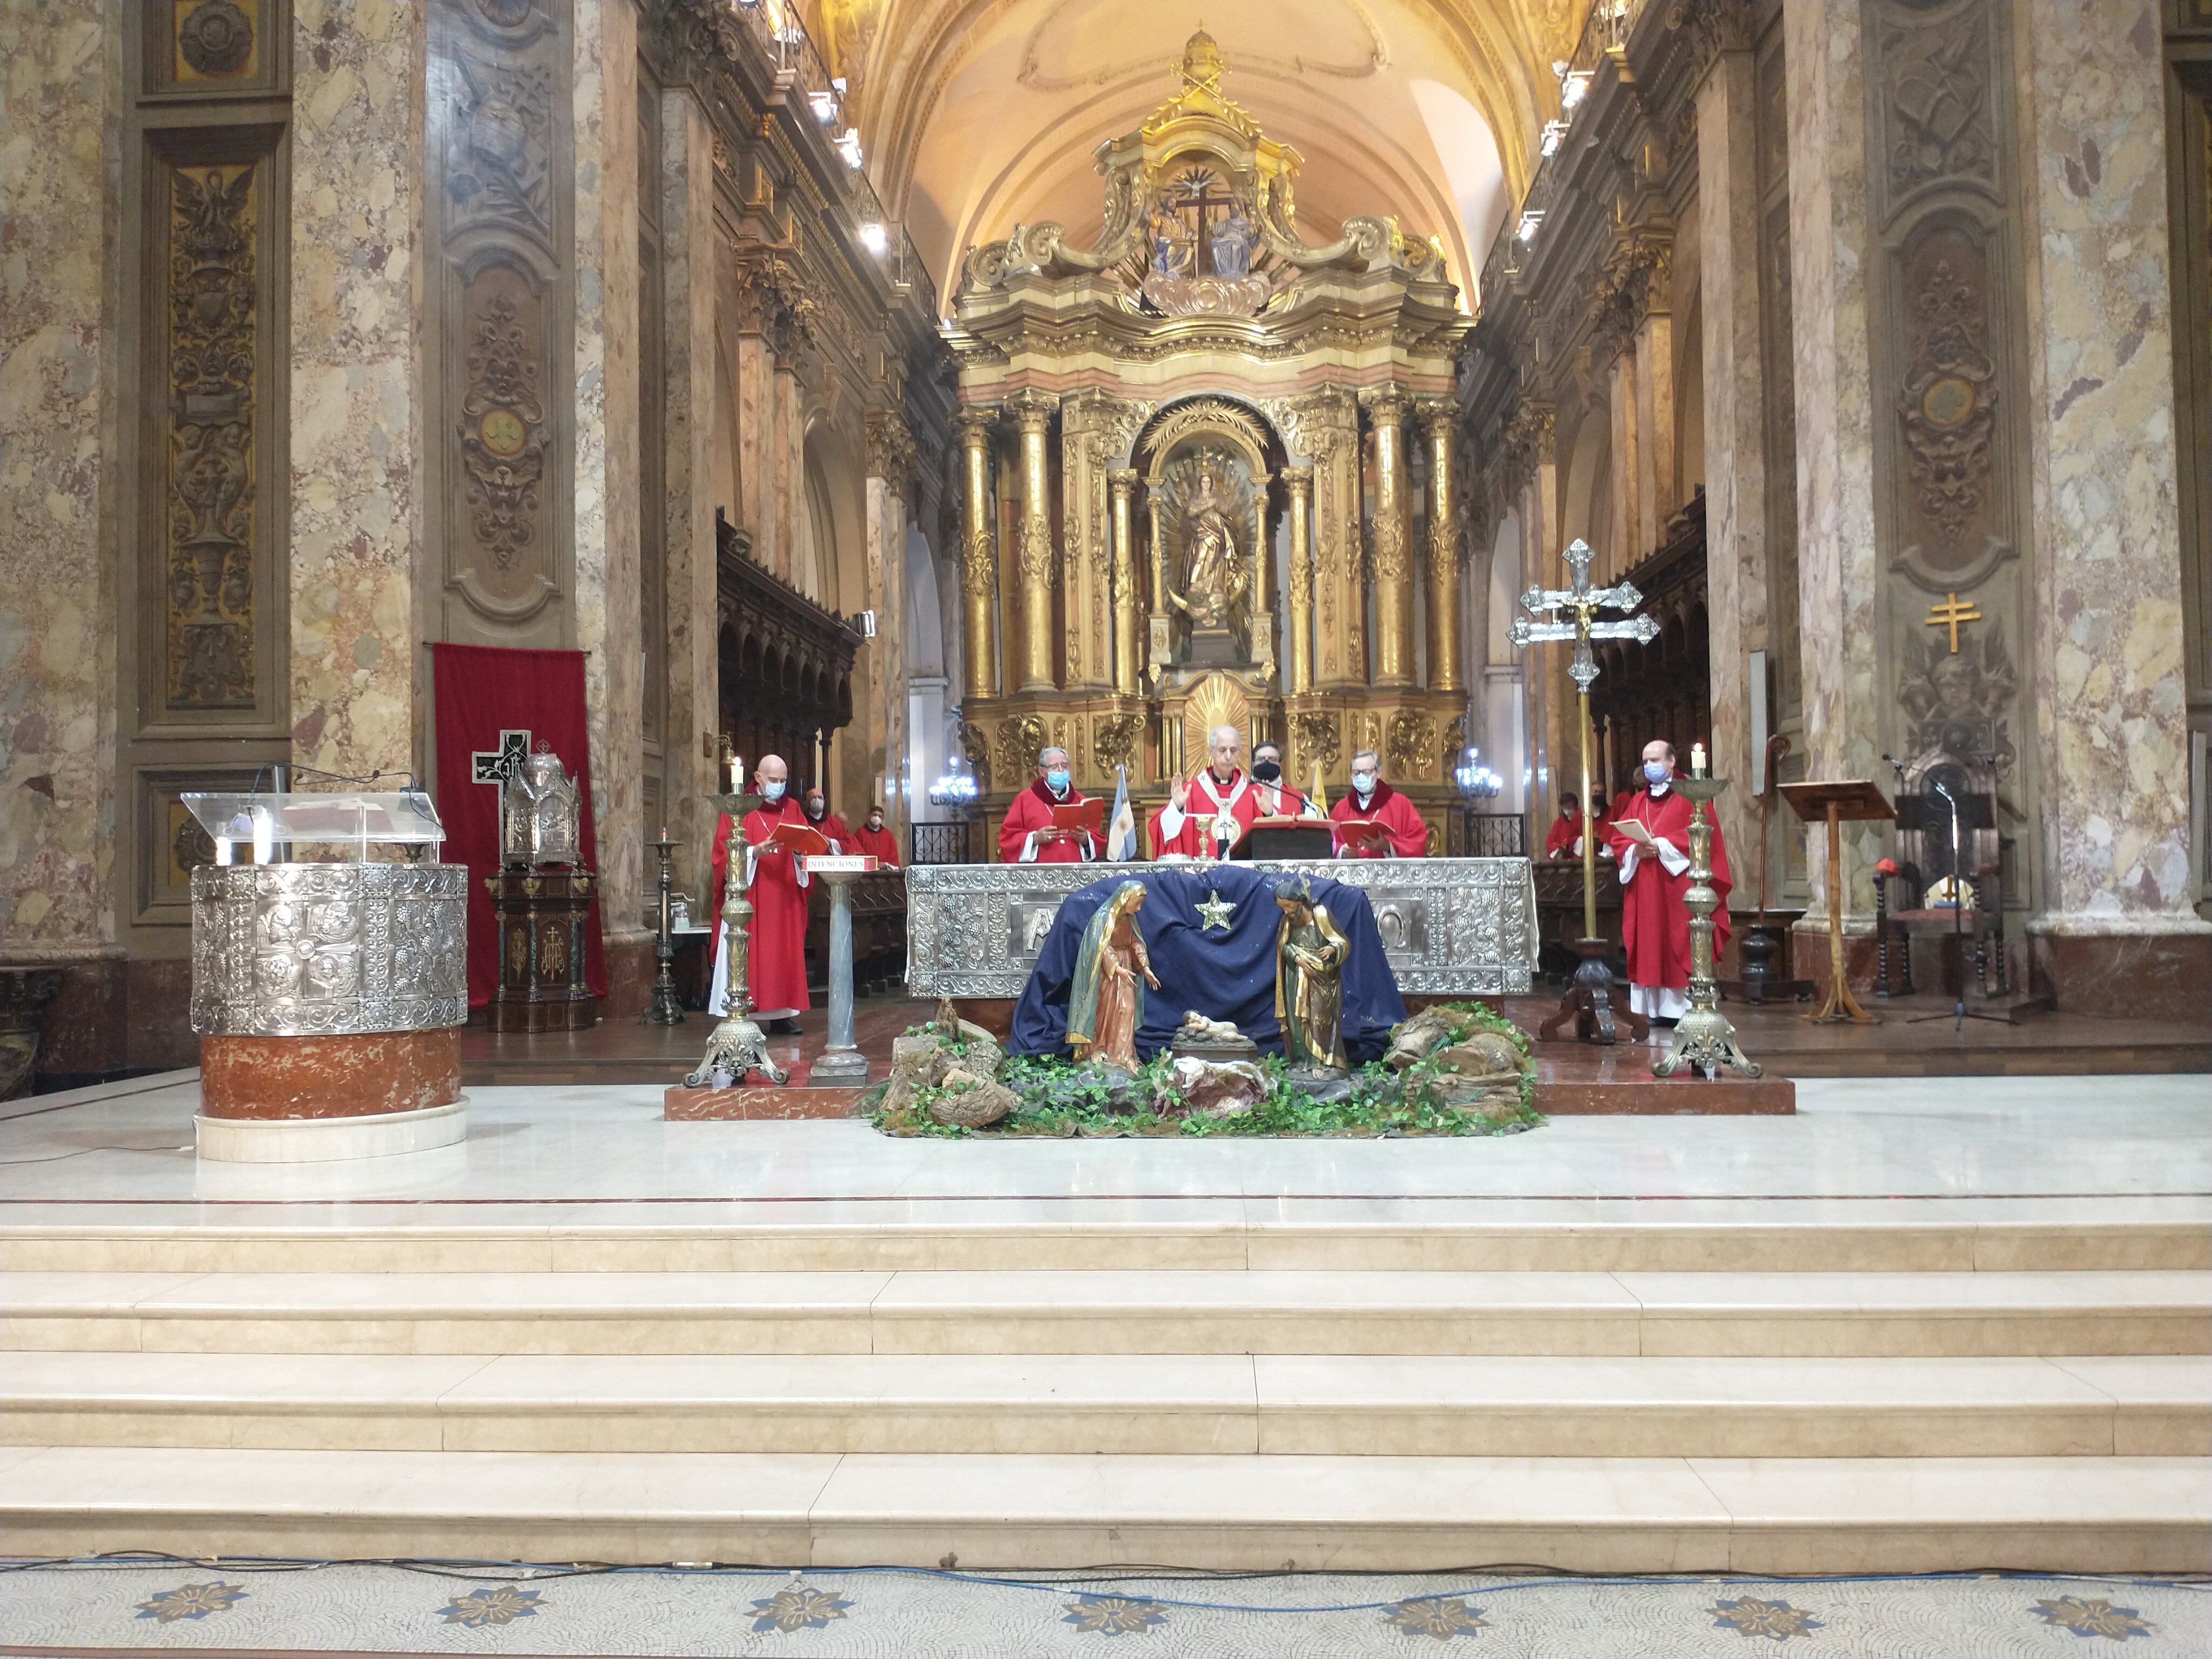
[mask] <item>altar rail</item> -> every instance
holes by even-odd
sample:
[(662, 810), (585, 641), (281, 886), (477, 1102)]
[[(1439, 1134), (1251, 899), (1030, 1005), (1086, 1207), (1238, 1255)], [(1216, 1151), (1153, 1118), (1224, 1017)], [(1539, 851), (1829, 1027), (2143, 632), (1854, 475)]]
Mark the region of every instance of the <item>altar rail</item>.
[[(1528, 993), (1537, 945), (1534, 889), (1528, 860), (1486, 859), (1261, 861), (1256, 869), (1333, 878), (1363, 889), (1370, 898), (1388, 959), (1402, 993), (1423, 997), (1494, 996)], [(1065, 896), (1117, 869), (1110, 865), (914, 866), (908, 870), (908, 989), (915, 997), (1018, 998)]]

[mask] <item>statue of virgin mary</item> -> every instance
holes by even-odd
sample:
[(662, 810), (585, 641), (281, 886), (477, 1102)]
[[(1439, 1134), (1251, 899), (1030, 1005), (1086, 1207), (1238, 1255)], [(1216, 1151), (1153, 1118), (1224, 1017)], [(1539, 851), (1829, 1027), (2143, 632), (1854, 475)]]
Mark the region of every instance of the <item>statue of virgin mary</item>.
[(1146, 893), (1142, 882), (1122, 882), (1090, 918), (1080, 941), (1070, 1000), (1066, 1040), (1079, 1058), (1093, 1058), (1133, 1072), (1139, 1064), (1133, 1043), (1143, 1022), (1146, 987), (1159, 988), (1135, 921)]

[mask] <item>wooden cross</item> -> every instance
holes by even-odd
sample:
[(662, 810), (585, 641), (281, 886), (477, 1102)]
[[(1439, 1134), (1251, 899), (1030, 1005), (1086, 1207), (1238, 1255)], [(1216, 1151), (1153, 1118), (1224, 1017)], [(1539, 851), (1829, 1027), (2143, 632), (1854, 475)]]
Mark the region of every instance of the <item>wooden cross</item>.
[(1196, 258), (1194, 268), (1212, 275), (1210, 228), (1216, 216), (1224, 216), (1236, 203), (1232, 193), (1215, 188), (1218, 182), (1213, 174), (1203, 168), (1190, 168), (1175, 180), (1182, 191), (1176, 204), (1178, 216), (1194, 223)]
[(1948, 654), (1957, 654), (1960, 647), (1959, 631), (1961, 623), (1983, 619), (1983, 613), (1974, 608), (1971, 600), (1961, 602), (1957, 593), (1951, 592), (1944, 603), (1933, 606), (1923, 625), (1948, 628)]

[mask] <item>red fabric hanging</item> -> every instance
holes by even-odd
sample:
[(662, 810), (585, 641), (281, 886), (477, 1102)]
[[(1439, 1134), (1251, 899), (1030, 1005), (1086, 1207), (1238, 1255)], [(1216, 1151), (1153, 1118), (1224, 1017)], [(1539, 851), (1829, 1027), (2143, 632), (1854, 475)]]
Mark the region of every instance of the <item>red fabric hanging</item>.
[[(469, 1000), (471, 1008), (486, 1005), (496, 986), (499, 960), (493, 914), (483, 879), (499, 869), (498, 785), (477, 780), (477, 757), (497, 757), (507, 732), (526, 732), (526, 754), (546, 741), (579, 787), (580, 850), (586, 868), (598, 870), (585, 696), (585, 653), (574, 650), (519, 649), (434, 642), (438, 809), (447, 835), (443, 857), (469, 867), (468, 932)], [(593, 896), (586, 935), (586, 981), (595, 995), (607, 994), (599, 900)]]

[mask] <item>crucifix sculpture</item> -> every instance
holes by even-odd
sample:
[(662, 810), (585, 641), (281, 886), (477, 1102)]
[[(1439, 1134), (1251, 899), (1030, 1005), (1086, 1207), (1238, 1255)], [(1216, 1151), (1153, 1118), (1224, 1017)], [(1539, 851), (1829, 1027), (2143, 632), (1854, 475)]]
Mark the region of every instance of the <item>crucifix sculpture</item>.
[(1519, 599), (1528, 616), (1514, 618), (1508, 635), (1517, 647), (1548, 641), (1574, 642), (1569, 672), (1577, 685), (1578, 734), (1583, 819), (1583, 853), (1585, 927), (1576, 948), (1582, 960), (1559, 1009), (1540, 1030), (1548, 1040), (1572, 1018), (1578, 1040), (1608, 1046), (1615, 1042), (1613, 1014), (1624, 1014), (1635, 1041), (1648, 1036), (1649, 1022), (1630, 1006), (1626, 989), (1613, 981), (1606, 958), (1610, 942), (1596, 936), (1595, 851), (1599, 805), (1591, 794), (1589, 690), (1600, 672), (1590, 647), (1592, 639), (1633, 639), (1646, 644), (1659, 635), (1659, 624), (1649, 615), (1616, 621), (1598, 621), (1601, 611), (1633, 611), (1642, 602), (1641, 592), (1626, 580), (1608, 588), (1594, 587), (1589, 579), (1593, 551), (1579, 538), (1565, 553), (1571, 584), (1561, 591), (1532, 586)]

